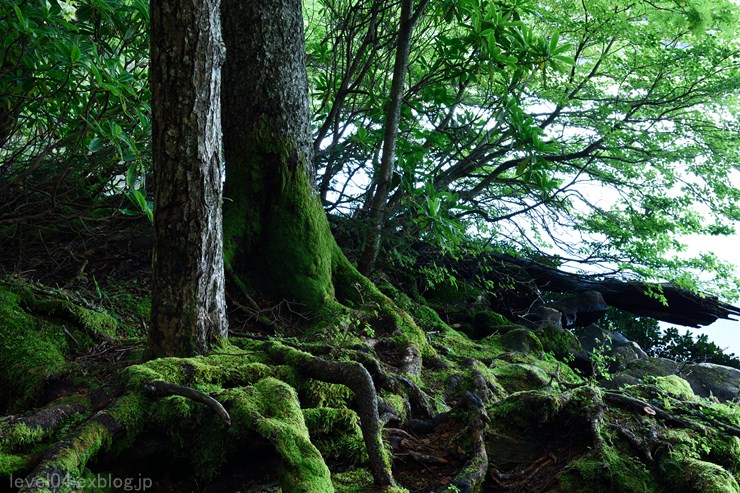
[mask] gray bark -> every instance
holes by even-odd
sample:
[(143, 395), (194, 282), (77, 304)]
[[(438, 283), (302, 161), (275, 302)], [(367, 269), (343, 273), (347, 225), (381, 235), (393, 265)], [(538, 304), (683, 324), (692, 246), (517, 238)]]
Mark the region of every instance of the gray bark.
[(225, 56), (220, 30), (219, 0), (151, 0), (151, 60), (150, 77), (152, 92), (153, 136), (153, 158), (155, 178), (155, 201), (152, 324), (149, 337), (150, 348), (154, 356), (206, 353), (216, 339), (227, 337), (224, 292), (223, 244), (221, 203), (222, 199), (220, 89), (220, 67)]

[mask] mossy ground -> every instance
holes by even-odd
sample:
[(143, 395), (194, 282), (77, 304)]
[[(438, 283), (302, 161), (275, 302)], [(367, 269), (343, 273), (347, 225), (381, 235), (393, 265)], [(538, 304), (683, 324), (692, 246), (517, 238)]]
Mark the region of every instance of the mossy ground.
[[(358, 397), (347, 386), (307, 377), (299, 369), (313, 353), (331, 360), (350, 362), (355, 351), (377, 359), (385, 377), (375, 375), (379, 399), (393, 412), (384, 437), (400, 477), (440, 492), (455, 474), (476, 469), (475, 462), (464, 462), (474, 449), (475, 416), (486, 415), (483, 432), (488, 444), (488, 477), (484, 490), (528, 488), (532, 491), (737, 492), (740, 469), (740, 438), (722, 432), (716, 423), (740, 427), (740, 411), (735, 404), (719, 404), (696, 397), (684, 380), (674, 376), (652, 378), (623, 392), (703, 426), (704, 432), (664, 422), (654, 415), (608, 404), (603, 390), (573, 370), (559, 352), (564, 334), (515, 328), (504, 318), (485, 316), (499, 326), (477, 341), (447, 325), (436, 312), (388, 285), (381, 292), (368, 285), (344, 294), (340, 313), (349, 314), (356, 320), (323, 336), (317, 328), (307, 340), (264, 341), (245, 338), (217, 347), (211, 355), (188, 358), (163, 358), (147, 362), (127, 361), (114, 372), (104, 373), (74, 359), (94, 345), (90, 332), (125, 337), (129, 329), (112, 330), (123, 317), (89, 309), (67, 298), (54, 305), (54, 292), (42, 295), (19, 282), (0, 284), (0, 317), (5, 337), (0, 346), (4, 392), (13, 396), (13, 409), (19, 412), (50, 404), (77, 403), (81, 410), (52, 428), (34, 427), (0, 418), (0, 477), (26, 475), (44, 451), (56, 443), (67, 443), (66, 452), (55, 458), (54, 467), (80, 477), (126, 466), (144, 468), (143, 460), (178, 470), (205, 485), (248, 465), (239, 462), (248, 443), (259, 455), (250, 462), (280, 464), (280, 475), (268, 477), (264, 491), (373, 491), (373, 477), (356, 407)], [(227, 427), (210, 407), (181, 395), (158, 395), (146, 390), (151, 382), (165, 382), (193, 389), (221, 401), (233, 422)], [(420, 399), (425, 399), (433, 415), (448, 416), (429, 429), (406, 435), (404, 429), (420, 414)], [(421, 360), (419, 374), (404, 373), (398, 359), (382, 360), (410, 349)], [(47, 402), (50, 382), (65, 382), (65, 394)], [(512, 349), (511, 334), (519, 332), (527, 343)], [(103, 421), (88, 421), (100, 407), (105, 410)], [(376, 306), (375, 313), (366, 318), (359, 309)], [(356, 280), (356, 271), (347, 267), (342, 276)], [(98, 375), (92, 381), (82, 374)]]

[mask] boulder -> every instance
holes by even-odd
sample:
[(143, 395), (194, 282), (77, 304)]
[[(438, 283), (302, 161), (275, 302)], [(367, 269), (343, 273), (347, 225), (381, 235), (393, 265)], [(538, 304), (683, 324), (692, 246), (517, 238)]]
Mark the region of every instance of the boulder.
[(526, 353), (532, 353), (541, 354), (543, 351), (543, 347), (541, 342), (533, 332), (524, 328), (512, 330), (502, 335), (500, 341), (505, 347), (511, 351)]
[(638, 344), (631, 340), (628, 344), (621, 346), (612, 349), (610, 353), (614, 360), (610, 366), (610, 371), (616, 371), (625, 369), (632, 362), (642, 358), (646, 358), (647, 355)]
[(608, 307), (601, 293), (597, 291), (585, 291), (565, 299), (553, 304), (553, 307), (562, 313), (562, 322), (565, 327), (586, 327), (600, 319), (605, 314)]
[(662, 358), (649, 357), (636, 360), (630, 363), (622, 373), (632, 376), (636, 378), (641, 379), (647, 376), (663, 376), (679, 374), (679, 363), (670, 359)]
[(608, 351), (612, 349), (630, 344), (631, 341), (622, 334), (618, 332), (605, 329), (595, 324), (591, 324), (583, 329), (576, 331), (579, 335), (579, 339), (584, 350), (590, 353), (597, 349)]
[(713, 396), (722, 402), (735, 400), (740, 394), (740, 370), (730, 367), (709, 363), (700, 363), (686, 366), (681, 370), (680, 374), (690, 385), (695, 394), (702, 397), (708, 397)]
[(541, 305), (531, 309), (525, 314), (520, 317), (520, 322), (527, 327), (534, 329), (540, 329), (544, 327), (562, 327), (562, 313), (554, 308)]

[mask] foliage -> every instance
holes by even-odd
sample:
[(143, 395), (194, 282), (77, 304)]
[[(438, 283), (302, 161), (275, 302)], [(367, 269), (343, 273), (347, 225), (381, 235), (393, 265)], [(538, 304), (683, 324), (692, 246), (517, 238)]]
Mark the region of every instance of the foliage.
[[(147, 76), (149, 4), (143, 0), (101, 0), (30, 2), (13, 0), (0, 5), (0, 61), (0, 194), (9, 198), (0, 205), (4, 224), (18, 225), (32, 216), (37, 224), (51, 216), (49, 223), (70, 221), (77, 218), (89, 219), (105, 200), (117, 210), (129, 214), (151, 213), (151, 204), (147, 202), (143, 179), (149, 168), (151, 127)], [(110, 201), (117, 194), (122, 200)], [(136, 206), (133, 212), (127, 201)], [(76, 223), (76, 229), (85, 229)]]
[(695, 338), (688, 330), (681, 334), (678, 328), (672, 327), (662, 330), (657, 320), (641, 317), (635, 317), (610, 308), (607, 314), (606, 323), (611, 325), (629, 339), (637, 342), (644, 351), (650, 356), (667, 358), (675, 360), (696, 363), (707, 362), (736, 368), (740, 368), (740, 360), (733, 354), (724, 354), (723, 349), (708, 340), (708, 336), (704, 333)]
[[(464, 0), (456, 2), (430, 2), (414, 33), (390, 195), (385, 207), (387, 251), (397, 252), (399, 242), (417, 242), (419, 238), (453, 249), (463, 234), (493, 238), (501, 246), (560, 255), (567, 259), (606, 266), (645, 278), (669, 279), (695, 290), (700, 269), (716, 273), (716, 279), (705, 284), (731, 298), (736, 296), (734, 274), (711, 253), (678, 256), (685, 248), (680, 237), (691, 234), (730, 234), (740, 216), (737, 205), (740, 193), (732, 183), (738, 169), (738, 41), (734, 34), (739, 8), (727, 1), (657, 2), (607, 2), (596, 0), (564, 5), (560, 0), (484, 2)], [(369, 214), (385, 124), (383, 109), (390, 92), (390, 73), (395, 47), (397, 6), (372, 1), (320, 0), (307, 9), (309, 61), (320, 193), (328, 211), (361, 218)]]

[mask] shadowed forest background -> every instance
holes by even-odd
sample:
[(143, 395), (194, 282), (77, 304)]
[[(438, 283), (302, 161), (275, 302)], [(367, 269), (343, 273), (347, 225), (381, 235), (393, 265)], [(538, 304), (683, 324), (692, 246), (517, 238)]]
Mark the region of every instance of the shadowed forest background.
[(68, 491), (81, 481), (100, 492), (99, 478), (149, 478), (148, 491), (527, 491), (734, 492), (740, 490), (740, 361), (705, 339), (658, 327), (658, 320), (692, 328), (739, 316), (737, 274), (711, 250), (689, 255), (683, 237), (733, 235), (740, 216), (738, 5), (718, 0), (638, 2), (501, 0), (219, 1), (15, 0), (0, 4), (0, 400), (0, 481), (19, 491)]

